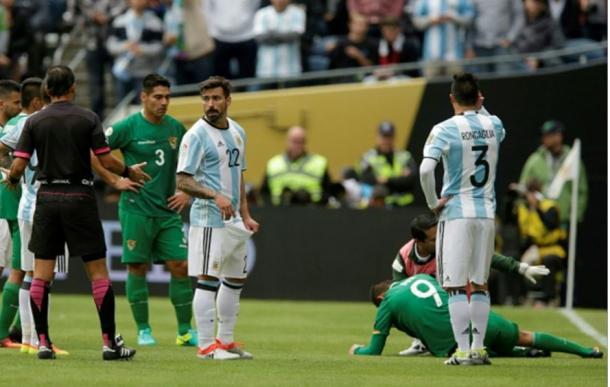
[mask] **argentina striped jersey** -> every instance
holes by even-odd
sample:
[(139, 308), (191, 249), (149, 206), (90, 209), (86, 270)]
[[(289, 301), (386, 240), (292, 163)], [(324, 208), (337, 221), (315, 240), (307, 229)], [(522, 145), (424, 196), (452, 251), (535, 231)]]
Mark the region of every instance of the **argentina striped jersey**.
[(457, 115), (435, 126), (432, 130), (426, 142), (424, 149), (424, 157), (434, 159), (438, 161), (442, 158), (444, 170), (442, 197), (451, 197), (441, 215), (441, 220), (445, 220), (465, 218), (495, 218), (496, 203), (494, 186), (500, 145), (505, 136), (505, 131), (502, 123), (498, 117), (479, 113), (474, 111), (468, 111), (461, 115)]
[[(199, 119), (187, 132), (183, 138), (180, 148), (177, 173), (186, 173), (193, 176), (195, 181), (220, 193), (229, 199), (237, 216), (239, 210), (240, 198), (241, 174), (246, 168), (245, 148), (246, 138), (243, 128), (233, 120), (229, 119), (229, 129), (220, 129), (208, 124), (204, 119)], [(214, 200), (196, 198), (191, 208), (190, 217), (190, 224), (199, 227), (224, 227), (224, 223), (219, 210)]]

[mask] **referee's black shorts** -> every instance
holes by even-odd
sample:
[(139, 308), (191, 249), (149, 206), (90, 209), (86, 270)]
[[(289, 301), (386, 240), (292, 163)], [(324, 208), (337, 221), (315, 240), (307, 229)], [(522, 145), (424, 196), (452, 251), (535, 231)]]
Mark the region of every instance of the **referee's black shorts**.
[(93, 188), (83, 185), (41, 185), (38, 191), (31, 238), (28, 248), (34, 253), (36, 258), (45, 259), (54, 259), (58, 255), (64, 255), (64, 244), (67, 243), (70, 256), (81, 256), (86, 261), (104, 258), (106, 254), (106, 248), (103, 231), (99, 217), (95, 195)]

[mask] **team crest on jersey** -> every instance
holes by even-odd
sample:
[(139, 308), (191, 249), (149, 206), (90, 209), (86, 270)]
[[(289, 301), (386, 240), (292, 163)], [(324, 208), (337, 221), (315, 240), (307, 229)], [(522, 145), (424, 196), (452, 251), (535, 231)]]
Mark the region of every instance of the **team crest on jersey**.
[(241, 146), (242, 144), (241, 138), (239, 136), (235, 136), (235, 140), (238, 146)]
[(168, 141), (169, 141), (170, 146), (174, 151), (177, 147), (177, 137), (169, 137)]
[(107, 137), (111, 137), (113, 133), (113, 129), (112, 127), (108, 127), (105, 132), (105, 136)]
[(136, 240), (127, 240), (127, 246), (130, 251), (133, 251), (135, 249), (137, 242)]

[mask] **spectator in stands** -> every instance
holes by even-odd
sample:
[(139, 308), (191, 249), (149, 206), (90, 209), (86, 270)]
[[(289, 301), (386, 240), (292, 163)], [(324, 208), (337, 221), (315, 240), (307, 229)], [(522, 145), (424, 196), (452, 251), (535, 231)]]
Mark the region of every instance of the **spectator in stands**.
[(550, 15), (555, 22), (559, 25), (563, 34), (566, 39), (578, 39), (584, 37), (584, 25), (586, 21), (586, 1), (578, 0), (547, 0)]
[[(535, 179), (541, 184), (543, 189), (546, 190), (553, 180), (562, 164), (570, 151), (570, 147), (563, 144), (563, 139), (565, 128), (561, 122), (555, 120), (545, 121), (541, 128), (541, 140), (542, 144), (535, 153), (529, 156), (522, 170), (519, 182), (523, 185)], [(570, 217), (571, 190), (572, 182), (569, 182), (564, 185), (561, 193), (557, 201), (562, 226), (564, 230), (568, 230)], [(582, 221), (587, 206), (588, 192), (588, 182), (585, 168), (583, 163), (581, 162), (578, 186), (578, 210), (577, 212), (578, 220)]]
[(271, 5), (260, 9), (256, 12), (254, 22), (254, 33), (259, 45), (257, 57), (256, 72), (257, 77), (263, 78), (284, 77), (299, 75), (302, 71), (300, 40), (305, 31), (305, 13), (301, 7), (291, 4), (290, 0), (271, 0)]
[(348, 68), (366, 66), (371, 66), (378, 63), (378, 46), (375, 40), (367, 36), (368, 24), (367, 20), (363, 16), (356, 14), (350, 14), (349, 33), (345, 38), (340, 38), (337, 43), (329, 47), (330, 69), (344, 68)]
[[(385, 205), (391, 207), (403, 207), (411, 204), (414, 199), (413, 190), (417, 183), (418, 175), (418, 165), (408, 150), (395, 149), (395, 128), (392, 122), (384, 121), (378, 127), (377, 143), (375, 148), (369, 150), (363, 155), (359, 167), (360, 183), (370, 188), (362, 191), (367, 192), (386, 192)], [(382, 187), (386, 190), (379, 188), (375, 189), (375, 187)]]
[[(260, 0), (232, 0), (229, 5), (226, 0), (205, 0), (204, 5), (206, 18), (209, 24), (210, 31), (214, 39), (216, 49), (214, 58), (215, 64), (215, 73), (228, 79), (249, 78), (255, 76), (257, 45), (254, 36), (254, 16), (260, 5)], [(231, 63), (234, 59), (237, 64), (237, 71), (233, 72)]]
[(174, 0), (170, 9), (165, 15), (165, 44), (171, 47), (168, 53), (168, 57), (173, 63), (173, 68), (170, 73), (177, 84), (194, 84), (206, 79), (213, 75), (214, 69), (214, 42), (208, 31), (208, 24), (203, 9), (203, 0), (186, 0), (180, 1)]
[(106, 42), (109, 36), (109, 29), (113, 19), (117, 16), (124, 12), (126, 8), (124, 0), (82, 0), (78, 3), (79, 9), (85, 19), (84, 30), (86, 38), (86, 61), (90, 101), (90, 108), (99, 116), (100, 120), (104, 120), (106, 107), (105, 98), (105, 83), (106, 73), (110, 70), (112, 63), (112, 57), (109, 53), (106, 47)]
[(10, 9), (7, 9), (3, 2), (0, 2), (0, 79), (5, 79), (10, 76), (10, 72), (9, 67), (11, 62), (8, 56), (9, 43), (10, 15), (9, 16)]
[(369, 35), (378, 38), (380, 37), (380, 24), (382, 20), (389, 18), (399, 19), (402, 17), (405, 5), (405, 0), (348, 0), (347, 3), (349, 14), (359, 14), (365, 17), (369, 24)]
[(163, 22), (155, 13), (147, 9), (147, 0), (129, 0), (130, 6), (128, 10), (115, 18), (112, 24), (111, 32), (107, 42), (108, 52), (115, 57), (112, 72), (116, 80), (117, 92), (117, 97), (120, 101), (132, 91), (136, 94), (135, 100), (137, 101), (143, 78), (148, 74), (156, 72), (163, 60)]
[[(524, 4), (526, 17), (526, 24), (515, 39), (513, 43), (514, 49), (519, 53), (532, 53), (550, 49), (562, 48), (564, 42), (564, 38), (560, 28), (550, 15), (548, 7), (548, 0), (524, 0)], [(541, 61), (533, 57), (526, 60), (526, 64), (529, 69), (534, 70), (544, 65)]]
[(582, 6), (586, 15), (586, 21), (584, 34), (586, 38), (592, 39), (596, 41), (600, 41), (607, 40), (607, 0), (580, 0)]
[(460, 70), (455, 64), (444, 65), (444, 63), (463, 59), (465, 52), (465, 30), (470, 27), (474, 18), (474, 10), (471, 0), (464, 0), (451, 2), (443, 0), (417, 0), (413, 17), (414, 25), (424, 32), (423, 53), (423, 59), (429, 63), (425, 70), (425, 76), (430, 77), (455, 73)]
[[(379, 65), (389, 65), (417, 61), (419, 57), (419, 52), (420, 48), (419, 43), (416, 38), (410, 37), (408, 38), (402, 33), (400, 19), (392, 17), (390, 18), (382, 19), (380, 23), (382, 37), (379, 43), (378, 49)], [(386, 79), (402, 75), (404, 74), (397, 74), (392, 70), (386, 69), (382, 69), (375, 72), (375, 76), (379, 79)], [(418, 71), (412, 71), (407, 74), (410, 76), (418, 76)]]
[(308, 152), (306, 146), (306, 132), (302, 127), (296, 126), (289, 129), (286, 139), (286, 149), (284, 153), (276, 155), (268, 161), (264, 178), (261, 188), (261, 193), (267, 202), (271, 202), (274, 206), (285, 205), (323, 204), (327, 202), (330, 195), (332, 185), (328, 169), (328, 163), (326, 157)]
[[(472, 28), (468, 33), (466, 58), (483, 57), (489, 57), (501, 55), (507, 55), (511, 54), (510, 47), (525, 24), (525, 18), (522, 0), (497, 0), (493, 1), (477, 0), (472, 0), (476, 14)], [(479, 65), (475, 71), (493, 71), (504, 72), (509, 71), (515, 67), (512, 63), (499, 64)]]
[(561, 227), (559, 206), (556, 201), (545, 198), (541, 192), (543, 187), (537, 179), (531, 178), (525, 188), (513, 185), (512, 188), (519, 190), (524, 197), (517, 206), (517, 213), (520, 233), (524, 244), (524, 249), (536, 246), (538, 251), (537, 260), (525, 263), (532, 264), (542, 264), (550, 270), (550, 275), (543, 277), (537, 286), (529, 284), (530, 288), (529, 294), (538, 307), (550, 304), (558, 306), (560, 290), (563, 276), (566, 253), (564, 246), (567, 234)]

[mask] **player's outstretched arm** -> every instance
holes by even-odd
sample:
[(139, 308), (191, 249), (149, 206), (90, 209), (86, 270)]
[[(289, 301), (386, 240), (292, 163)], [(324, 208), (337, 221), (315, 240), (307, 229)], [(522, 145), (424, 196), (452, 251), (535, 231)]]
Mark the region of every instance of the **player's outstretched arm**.
[(351, 346), (349, 353), (353, 355), (381, 355), (382, 351), (385, 346), (387, 335), (381, 334), (381, 331), (375, 330), (372, 335), (369, 344), (366, 346), (355, 344)]

